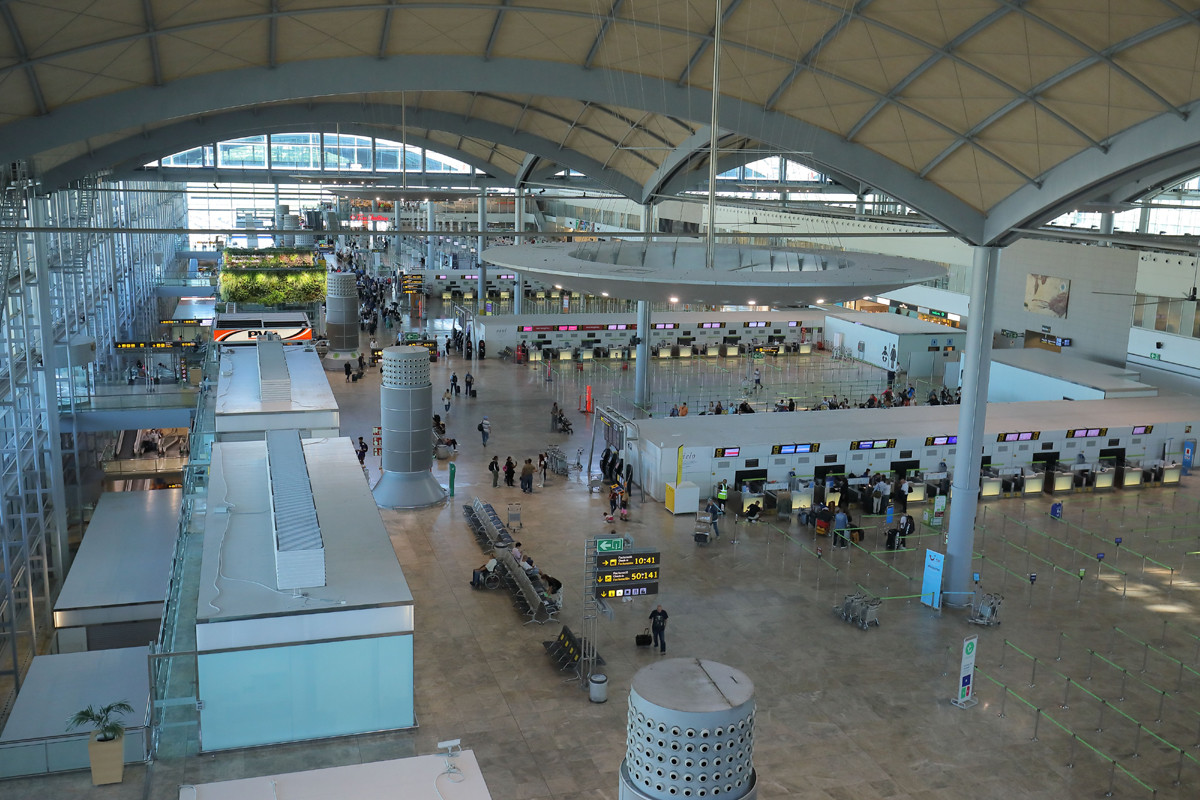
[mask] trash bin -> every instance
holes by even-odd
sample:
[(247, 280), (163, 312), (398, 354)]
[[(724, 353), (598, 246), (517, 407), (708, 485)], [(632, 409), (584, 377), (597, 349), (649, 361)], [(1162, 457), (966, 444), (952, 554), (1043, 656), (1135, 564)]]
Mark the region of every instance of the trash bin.
[(1063, 514), (1063, 504), (1060, 502), (1056, 502), (1051, 505), (1050, 514), (1052, 518), (1061, 519)]
[(603, 703), (607, 701), (607, 676), (602, 674), (592, 674), (589, 680), (589, 698), (592, 703)]

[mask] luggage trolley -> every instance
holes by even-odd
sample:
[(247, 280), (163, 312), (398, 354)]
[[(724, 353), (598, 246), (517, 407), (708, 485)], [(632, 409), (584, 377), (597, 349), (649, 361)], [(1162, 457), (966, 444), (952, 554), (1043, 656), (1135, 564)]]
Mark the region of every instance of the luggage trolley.
[(510, 529), (514, 527), (523, 528), (523, 524), (521, 520), (521, 503), (509, 503), (507, 506), (507, 519), (506, 524)]
[(693, 538), (696, 543), (705, 545), (709, 544), (712, 538), (712, 515), (698, 512), (695, 519), (695, 524), (693, 534)]

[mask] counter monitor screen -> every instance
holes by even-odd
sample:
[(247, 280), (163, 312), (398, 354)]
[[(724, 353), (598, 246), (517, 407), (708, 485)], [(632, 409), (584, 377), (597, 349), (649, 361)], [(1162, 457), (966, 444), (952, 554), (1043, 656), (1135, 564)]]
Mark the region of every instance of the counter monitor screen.
[(677, 329), (680, 325), (677, 323), (653, 323), (652, 328), (658, 330), (668, 330)]
[(743, 327), (748, 328), (765, 328), (769, 326), (769, 323), (765, 321), (749, 321), (743, 323)]
[(1103, 436), (1107, 435), (1107, 428), (1092, 428), (1088, 429), (1073, 429), (1068, 431), (1068, 438), (1087, 438)]
[(776, 455), (799, 454), (819, 452), (819, 443), (804, 443), (802, 444), (787, 444), (773, 445), (771, 454)]
[(576, 325), (557, 325), (557, 330), (561, 332), (567, 332), (578, 331), (579, 327)]
[(1154, 425), (1147, 425), (1145, 426), (1134, 426), (1132, 433), (1134, 435), (1143, 435), (1152, 433)]
[(926, 446), (934, 446), (953, 445), (957, 444), (957, 438), (956, 434), (951, 436), (943, 436), (927, 437), (926, 442)]
[(740, 456), (740, 447), (731, 447), (727, 448), (716, 448), (714, 452), (714, 458), (735, 458)]
[(896, 445), (896, 439), (890, 439), (886, 440), (867, 440), (855, 441), (851, 443), (851, 450), (862, 450), (881, 449), (894, 448)]
[(617, 331), (625, 331), (630, 327), (626, 324), (610, 324), (606, 326), (606, 330)]
[(1033, 441), (1038, 440), (1040, 436), (1040, 432), (1035, 431), (1031, 432), (1002, 433), (997, 436), (997, 442), (1014, 442)]
[(797, 321), (789, 321), (787, 324), (788, 327), (797, 327), (801, 324)]
[(719, 329), (724, 328), (725, 324), (721, 322), (704, 322), (706, 323), (701, 323), (699, 327), (702, 329)]

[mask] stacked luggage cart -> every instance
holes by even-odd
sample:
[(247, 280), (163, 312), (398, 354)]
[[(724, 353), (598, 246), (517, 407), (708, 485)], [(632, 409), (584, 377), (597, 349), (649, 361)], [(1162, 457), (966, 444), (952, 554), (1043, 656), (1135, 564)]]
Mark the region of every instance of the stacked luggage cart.
[(844, 622), (856, 625), (866, 631), (871, 625), (880, 626), (878, 612), (882, 602), (879, 598), (874, 598), (862, 593), (856, 593), (852, 595), (846, 595), (841, 604), (833, 607), (834, 613), (840, 615)]

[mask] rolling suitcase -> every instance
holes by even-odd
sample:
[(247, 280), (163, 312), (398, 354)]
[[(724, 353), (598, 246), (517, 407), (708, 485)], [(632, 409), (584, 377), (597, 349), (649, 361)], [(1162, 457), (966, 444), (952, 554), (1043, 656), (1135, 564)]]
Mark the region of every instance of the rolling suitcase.
[(897, 542), (899, 534), (899, 529), (893, 528), (886, 531), (886, 550), (897, 550)]
[(637, 647), (649, 647), (652, 643), (652, 636), (648, 627), (643, 631), (645, 632), (635, 635), (635, 641)]
[(473, 388), (470, 391), (470, 398), (474, 399), (475, 398), (477, 397), (477, 390)]

